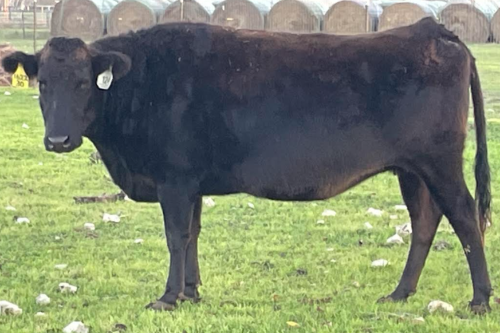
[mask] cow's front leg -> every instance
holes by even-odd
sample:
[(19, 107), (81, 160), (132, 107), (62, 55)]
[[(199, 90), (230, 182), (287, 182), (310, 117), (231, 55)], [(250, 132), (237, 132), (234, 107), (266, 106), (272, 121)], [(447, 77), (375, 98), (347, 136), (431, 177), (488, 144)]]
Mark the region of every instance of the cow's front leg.
[(148, 305), (148, 308), (156, 310), (171, 310), (175, 307), (177, 300), (184, 300), (186, 251), (191, 235), (190, 231), (194, 208), (197, 197), (196, 192), (196, 187), (188, 181), (181, 181), (177, 180), (174, 182), (158, 186), (158, 197), (163, 211), (165, 232), (166, 236), (168, 249), (170, 253), (170, 264), (168, 278), (164, 295), (158, 300)]

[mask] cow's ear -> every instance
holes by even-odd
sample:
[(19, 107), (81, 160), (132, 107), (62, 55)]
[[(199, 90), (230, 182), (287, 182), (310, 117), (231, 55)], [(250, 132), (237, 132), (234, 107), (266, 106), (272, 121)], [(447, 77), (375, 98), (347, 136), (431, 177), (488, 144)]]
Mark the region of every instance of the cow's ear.
[(113, 79), (118, 80), (128, 73), (131, 67), (131, 58), (124, 54), (119, 52), (101, 52), (97, 54), (92, 57), (92, 63), (94, 74), (98, 75), (111, 68), (113, 75)]
[(38, 69), (38, 60), (36, 55), (32, 55), (21, 52), (15, 52), (2, 59), (2, 66), (6, 72), (11, 73), (15, 72), (19, 64), (22, 64), (27, 75), (31, 78), (37, 77)]

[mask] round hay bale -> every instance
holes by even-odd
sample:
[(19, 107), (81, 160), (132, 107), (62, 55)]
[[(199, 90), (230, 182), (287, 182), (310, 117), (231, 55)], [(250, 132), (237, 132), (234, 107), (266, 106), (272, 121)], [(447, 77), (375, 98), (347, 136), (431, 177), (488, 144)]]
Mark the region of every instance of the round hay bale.
[(110, 12), (107, 18), (107, 32), (111, 35), (118, 35), (130, 31), (134, 31), (154, 25), (157, 21), (157, 16), (164, 11), (168, 4), (168, 2), (162, 2), (154, 0), (127, 0), (117, 4)]
[(214, 10), (214, 6), (210, 3), (206, 1), (200, 0), (177, 0), (169, 5), (166, 9), (161, 17), (160, 16), (159, 22), (163, 23), (168, 22), (178, 22), (182, 21), (187, 22), (201, 22), (206, 23), (210, 22), (210, 16)]
[(325, 8), (325, 2), (310, 0), (279, 0), (271, 9), (269, 13), (267, 25), (268, 29), (275, 31), (292, 32), (319, 32), (321, 29), (321, 25), (324, 14), (328, 8)]
[(226, 0), (218, 3), (212, 15), (211, 22), (214, 24), (242, 29), (256, 29), (261, 30), (265, 28), (265, 18), (270, 9), (270, 5), (267, 3), (251, 0)]
[(462, 41), (470, 43), (482, 43), (487, 42), (490, 36), (490, 19), (498, 9), (498, 6), (492, 2), (485, 1), (483, 2), (472, 2), (465, 0), (451, 1), (444, 7), (440, 14), (440, 19), (447, 29), (456, 34)]
[(371, 31), (376, 31), (378, 21), (379, 17), (382, 12), (382, 7), (368, 0), (342, 0), (332, 5), (326, 13), (324, 17), (323, 29), (325, 32), (329, 32), (337, 34), (356, 34)]
[(92, 41), (102, 36), (105, 29), (105, 15), (110, 11), (112, 7), (118, 3), (118, 0), (63, 0), (55, 5), (51, 18), (51, 35), (56, 36), (77, 37), (87, 41)]
[(496, 11), (490, 22), (490, 24), (492, 35), (493, 41), (497, 43), (500, 43), (500, 9)]
[(401, 2), (387, 1), (381, 3), (382, 7), (384, 8), (379, 20), (378, 26), (378, 30), (382, 31), (394, 28), (413, 24), (425, 17), (432, 17), (437, 20), (439, 9), (443, 7), (446, 3), (439, 1), (432, 1), (428, 2), (420, 1), (409, 1)]

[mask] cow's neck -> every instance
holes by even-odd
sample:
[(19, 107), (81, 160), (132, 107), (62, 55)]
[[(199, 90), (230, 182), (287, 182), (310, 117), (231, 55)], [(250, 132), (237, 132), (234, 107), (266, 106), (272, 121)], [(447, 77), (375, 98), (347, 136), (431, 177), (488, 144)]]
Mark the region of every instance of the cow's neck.
[[(130, 149), (126, 149), (127, 145), (126, 142), (132, 140), (122, 132), (122, 126), (112, 120), (114, 117), (108, 117), (98, 116), (90, 128), (86, 136), (92, 141), (99, 152), (103, 161), (115, 184), (119, 186), (130, 198), (139, 201), (153, 202), (157, 200), (155, 184), (150, 177), (146, 176), (138, 165), (133, 163), (141, 160), (136, 157), (135, 161), (132, 155), (142, 153), (139, 151), (135, 151), (131, 146)], [(105, 106), (106, 98), (101, 96), (99, 105)], [(104, 115), (105, 110), (97, 110), (97, 114)]]

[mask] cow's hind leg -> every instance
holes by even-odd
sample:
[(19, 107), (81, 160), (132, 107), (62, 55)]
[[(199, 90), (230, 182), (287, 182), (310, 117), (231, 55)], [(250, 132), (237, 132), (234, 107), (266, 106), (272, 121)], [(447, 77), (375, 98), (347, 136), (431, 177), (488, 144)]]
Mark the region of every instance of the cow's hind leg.
[(424, 182), (416, 174), (400, 171), (398, 174), (402, 195), (409, 212), (413, 231), (410, 250), (406, 265), (400, 281), (396, 289), (389, 296), (381, 298), (378, 302), (393, 301), (404, 301), (410, 296), (416, 292), (417, 284), (423, 268), (442, 215), (441, 211), (432, 198), (430, 193)]
[(185, 279), (185, 286), (184, 295), (191, 300), (195, 302), (200, 300), (199, 294), (197, 288), (201, 283), (198, 259), (198, 239), (201, 229), (202, 196), (197, 199), (195, 205), (191, 225), (191, 229), (190, 231), (191, 235), (186, 254), (186, 261), (185, 268), (186, 272)]
[(477, 217), (477, 211), (475, 202), (467, 188), (463, 175), (461, 158), (454, 154), (446, 154), (442, 152), (440, 156), (420, 166), (419, 173), (427, 185), (434, 199), (450, 222), (460, 240), (469, 265), (473, 287), (473, 298), (469, 305), (473, 312), (482, 313), (489, 311), (489, 300), (492, 291), (487, 268), (481, 233)]

